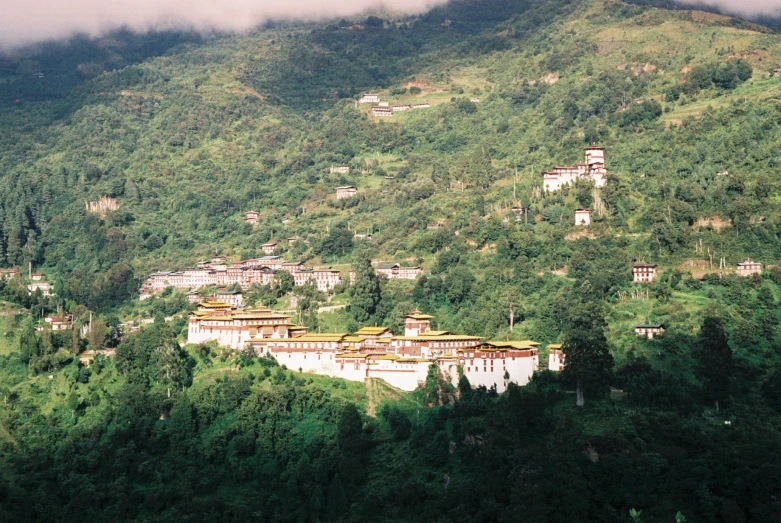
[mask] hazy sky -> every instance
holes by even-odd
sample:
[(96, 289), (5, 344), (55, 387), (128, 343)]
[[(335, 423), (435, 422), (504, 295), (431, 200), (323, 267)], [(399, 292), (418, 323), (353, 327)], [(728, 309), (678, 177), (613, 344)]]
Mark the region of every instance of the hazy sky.
[[(269, 18), (296, 18), (307, 19), (356, 15), (368, 9), (384, 7), (390, 10), (408, 13), (420, 12), (445, 0), (0, 0), (0, 49), (51, 39), (67, 37), (78, 32), (96, 35), (124, 25), (137, 30), (180, 28), (213, 29), (224, 31), (240, 31), (248, 29)], [(689, 4), (706, 3), (746, 15), (781, 13), (781, 0), (678, 0)]]
[(225, 31), (239, 31), (246, 30), (269, 18), (289, 18), (312, 19), (320, 17), (352, 16), (370, 9), (382, 8), (405, 13), (421, 12), (445, 0), (153, 0), (0, 0), (0, 49), (51, 39), (67, 37), (77, 32), (98, 35), (108, 30), (123, 26), (139, 30), (176, 28), (215, 29)]

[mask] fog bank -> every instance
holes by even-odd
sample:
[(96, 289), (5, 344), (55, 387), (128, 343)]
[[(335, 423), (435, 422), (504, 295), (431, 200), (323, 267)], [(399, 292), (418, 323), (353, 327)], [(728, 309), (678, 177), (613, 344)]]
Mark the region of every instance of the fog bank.
[(371, 9), (383, 9), (410, 14), (424, 11), (445, 0), (211, 0), (7, 0), (0, 2), (3, 11), (0, 17), (0, 50), (48, 40), (66, 38), (80, 32), (94, 37), (123, 26), (138, 31), (177, 29), (211, 30), (237, 32), (248, 30), (268, 19), (293, 19), (311, 20), (327, 17), (353, 16)]

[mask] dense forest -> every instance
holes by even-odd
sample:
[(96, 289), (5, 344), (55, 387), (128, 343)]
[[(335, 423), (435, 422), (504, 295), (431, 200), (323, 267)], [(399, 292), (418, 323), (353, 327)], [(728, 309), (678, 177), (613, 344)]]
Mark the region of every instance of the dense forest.
[[(771, 25), (638, 0), (455, 0), (414, 17), (385, 13), (313, 23), (271, 22), (242, 36), (120, 32), (98, 39), (46, 44), (0, 57), (0, 266), (39, 270), (53, 285), (54, 297), (29, 292), (20, 275), (0, 284), (0, 521), (202, 521), (757, 521), (781, 521), (781, 327), (778, 320), (781, 295), (781, 38)], [(340, 286), (327, 295), (280, 278), (246, 292), (247, 304), (284, 308), (296, 294), (298, 318), (312, 330), (353, 332), (362, 325), (386, 325), (397, 331), (415, 308), (436, 315), (436, 328), (494, 338), (540, 341), (541, 369), (528, 386), (503, 392), (444, 383), (434, 367), (422, 389), (405, 394), (378, 380), (356, 383), (296, 372), (270, 359), (209, 344), (185, 345), (190, 304), (180, 290), (138, 302), (138, 286), (152, 271), (184, 268), (215, 255), (255, 258), (270, 239), (280, 241), (279, 255), (311, 265), (364, 268), (356, 284)], [(598, 189), (584, 179), (556, 193), (541, 191), (543, 171), (583, 161), (583, 150), (594, 142), (606, 148), (607, 185)], [(423, 266), (425, 273), (412, 282), (373, 277), (371, 259)], [(393, 103), (431, 105), (380, 119), (356, 100), (367, 91)], [(640, 261), (658, 264), (661, 276), (651, 285), (634, 284), (630, 265)], [(545, 370), (549, 343), (562, 343), (569, 362), (561, 374)], [(39, 330), (45, 316), (74, 314), (71, 331)], [(634, 336), (633, 324), (664, 323), (665, 334), (652, 340)], [(763, 264), (762, 275), (737, 277), (735, 264), (749, 258)], [(116, 199), (118, 209), (99, 214), (85, 209), (104, 195)], [(334, 188), (348, 183), (359, 188), (355, 198), (335, 200)], [(575, 225), (574, 211), (593, 209), (589, 227)], [(243, 223), (244, 210), (260, 211), (259, 225)], [(318, 315), (325, 301), (347, 307)], [(350, 173), (330, 172), (335, 165), (349, 165)]]

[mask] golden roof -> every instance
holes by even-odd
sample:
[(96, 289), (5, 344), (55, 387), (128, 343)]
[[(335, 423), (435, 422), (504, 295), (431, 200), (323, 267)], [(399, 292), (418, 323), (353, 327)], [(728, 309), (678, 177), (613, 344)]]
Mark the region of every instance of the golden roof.
[(452, 334), (429, 336), (425, 333), (418, 336), (395, 336), (391, 339), (396, 340), (425, 341), (448, 341), (471, 340), (479, 340), (483, 337), (466, 335)]
[(363, 327), (357, 331), (356, 331), (355, 335), (370, 335), (381, 334), (389, 330), (387, 327)]
[(542, 345), (538, 342), (527, 340), (523, 340), (521, 341), (493, 341), (485, 342), (485, 344), (496, 348), (510, 348), (514, 349), (527, 350), (536, 348)]
[(233, 306), (225, 302), (208, 301), (202, 301), (198, 306), (206, 308), (219, 309), (230, 308)]
[(401, 357), (395, 354), (384, 354), (382, 355), (372, 355), (368, 356), (372, 359), (381, 360), (397, 360), (401, 358)]

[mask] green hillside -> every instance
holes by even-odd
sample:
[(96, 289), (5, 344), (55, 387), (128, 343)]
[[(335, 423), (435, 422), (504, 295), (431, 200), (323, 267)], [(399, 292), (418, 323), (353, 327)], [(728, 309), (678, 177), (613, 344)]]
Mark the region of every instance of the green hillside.
[[(780, 518), (781, 330), (781, 162), (781, 35), (765, 26), (712, 13), (638, 5), (610, 0), (457, 0), (410, 18), (386, 13), (314, 23), (272, 23), (238, 37), (129, 33), (26, 50), (0, 58), (0, 266), (39, 269), (54, 286), (55, 298), (29, 293), (19, 276), (0, 285), (0, 521), (38, 520), (233, 521), (630, 521), (629, 509), (643, 510), (639, 521), (709, 521), (775, 521)], [(311, 330), (354, 332), (361, 324), (398, 327), (415, 308), (436, 316), (435, 328), (499, 339), (538, 340), (541, 368), (530, 385), (505, 392), (438, 383), (432, 375), (421, 390), (405, 394), (376, 379), (363, 384), (294, 372), (268, 359), (211, 345), (185, 346), (189, 305), (179, 290), (139, 303), (137, 287), (152, 271), (182, 269), (216, 254), (245, 259), (262, 255), (261, 244), (296, 236), (304, 240), (278, 250), (287, 259), (346, 270), (365, 258), (423, 266), (426, 273), (415, 281), (379, 281), (379, 294), (341, 285), (329, 296), (299, 288), (297, 308), (276, 286), (246, 292), (246, 302), (296, 311)], [(543, 171), (583, 161), (584, 148), (596, 143), (606, 148), (607, 185), (598, 190), (583, 181), (556, 193), (541, 192)], [(96, 322), (88, 338), (36, 329), (43, 316), (72, 312), (77, 327)], [(359, 97), (372, 91), (391, 103), (429, 106), (376, 118)], [(631, 264), (638, 260), (660, 265), (660, 277), (651, 285), (632, 284)], [(564, 343), (569, 365), (561, 375), (546, 370), (549, 343)], [(651, 341), (634, 335), (634, 324), (664, 323), (665, 335)], [(748, 258), (763, 263), (763, 274), (744, 279), (734, 274), (736, 264)], [(114, 197), (120, 207), (103, 215), (86, 212), (85, 203)], [(356, 198), (335, 200), (334, 188), (350, 184), (359, 188)], [(574, 225), (574, 210), (593, 208), (590, 227)], [(261, 212), (257, 227), (243, 223), (245, 210)], [(117, 353), (88, 355), (78, 353), (107, 347)], [(335, 165), (349, 165), (349, 174), (330, 173)], [(583, 385), (586, 407), (574, 406)]]

